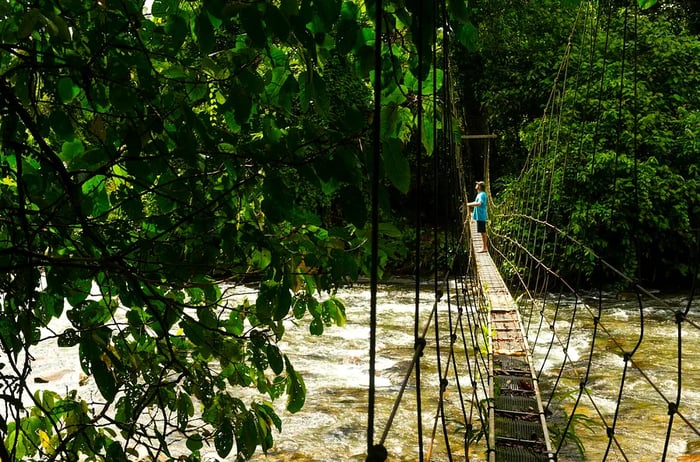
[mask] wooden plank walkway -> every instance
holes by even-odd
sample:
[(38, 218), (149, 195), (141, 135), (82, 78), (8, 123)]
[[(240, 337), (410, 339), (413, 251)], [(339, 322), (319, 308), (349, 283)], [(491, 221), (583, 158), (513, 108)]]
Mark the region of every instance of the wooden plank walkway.
[(555, 461), (555, 456), (552, 449), (538, 383), (518, 308), (489, 253), (478, 253), (481, 248), (481, 237), (476, 231), (475, 222), (471, 221), (471, 241), (479, 287), (489, 313), (489, 389), (488, 393), (489, 411), (489, 462), (520, 462)]

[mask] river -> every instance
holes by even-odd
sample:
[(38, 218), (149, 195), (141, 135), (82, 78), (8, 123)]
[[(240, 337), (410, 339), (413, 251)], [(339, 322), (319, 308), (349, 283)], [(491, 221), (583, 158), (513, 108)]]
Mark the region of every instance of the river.
[[(659, 392), (674, 402), (676, 393), (677, 339), (674, 312), (668, 308), (686, 309), (687, 297), (667, 296), (659, 300), (649, 299), (644, 302), (644, 336), (633, 358), (637, 367), (628, 367), (615, 432), (620, 447), (613, 443), (607, 455), (608, 440), (605, 425), (601, 423), (598, 411), (610, 427), (616, 408), (624, 362), (619, 346), (628, 352), (636, 344), (640, 333), (639, 308), (634, 301), (617, 299), (611, 295), (605, 299), (605, 312), (601, 318), (586, 392), (578, 405), (575, 435), (585, 447), (585, 455), (581, 456), (571, 438), (558, 457), (560, 461), (613, 461), (656, 462), (661, 461), (669, 419), (667, 406)], [(370, 294), (366, 286), (340, 290), (338, 296), (345, 301), (348, 321), (345, 327), (329, 327), (321, 338), (307, 335), (305, 326), (287, 331), (283, 346), (306, 381), (308, 396), (304, 410), (294, 415), (283, 414), (283, 433), (276, 437), (276, 446), (266, 455), (255, 456), (254, 461), (363, 461), (366, 453), (369, 312)], [(589, 312), (571, 300), (563, 300), (558, 309), (549, 303), (543, 311), (545, 318), (551, 321), (556, 313), (555, 331), (564, 341), (570, 329), (574, 305), (577, 309), (566, 361), (562, 348), (548, 348), (552, 337), (536, 333), (540, 307), (531, 319), (527, 306), (523, 307), (523, 320), (530, 320), (529, 340), (534, 350), (533, 361), (542, 374), (539, 380), (546, 400), (563, 362), (567, 366), (552, 401), (559, 418), (562, 410), (571, 413), (590, 349), (594, 310)], [(381, 286), (378, 293), (378, 318), (376, 390), (377, 401), (375, 435), (380, 435), (410, 363), (413, 348), (414, 286)], [(682, 395), (680, 411), (695, 427), (700, 426), (700, 331), (684, 322), (682, 332)], [(412, 387), (405, 393), (385, 445), (389, 453), (389, 461), (418, 461), (415, 387), (411, 378)], [(431, 329), (421, 369), (424, 447), (429, 447), (437, 410), (437, 378)], [(700, 460), (700, 438), (676, 415), (666, 461)], [(452, 432), (459, 432), (464, 419), (455, 403), (459, 401), (454, 378), (450, 377), (446, 399), (453, 414), (446, 413), (450, 428), (452, 460), (465, 460), (463, 449)], [(421, 299), (422, 324), (433, 303), (432, 290), (426, 286)], [(447, 461), (439, 425), (437, 438), (431, 460)], [(486, 461), (482, 441), (470, 449), (469, 461)], [(468, 400), (470, 380), (463, 363), (460, 368), (462, 386)], [(445, 317), (449, 305), (443, 299), (438, 306), (441, 317)], [(688, 317), (697, 320), (700, 310), (697, 300)], [(480, 425), (476, 415), (472, 414), (475, 427)], [(457, 304), (450, 303), (454, 317)], [(595, 306), (596, 300), (589, 299), (588, 306)]]
[[(633, 357), (636, 367), (628, 367), (615, 434), (622, 449), (613, 445), (606, 459), (607, 439), (605, 426), (600, 423), (599, 413), (611, 425), (617, 402), (624, 363), (621, 352), (632, 350), (640, 334), (640, 311), (635, 302), (608, 296), (595, 344), (591, 343), (594, 310), (589, 312), (573, 300), (564, 300), (559, 307), (549, 304), (542, 311), (537, 304), (531, 317), (527, 303), (521, 309), (523, 319), (529, 323), (528, 339), (534, 348), (534, 363), (541, 372), (540, 383), (546, 401), (562, 364), (566, 369), (553, 398), (556, 418), (572, 411), (579, 381), (585, 372), (589, 351), (594, 344), (593, 361), (585, 395), (576, 409), (577, 423), (575, 435), (585, 446), (585, 456), (581, 457), (571, 439), (559, 456), (559, 461), (609, 461), (658, 462), (661, 458), (669, 417), (663, 396), (675, 401), (678, 345), (674, 310), (684, 310), (688, 299), (678, 295), (644, 301), (644, 335)], [(360, 285), (337, 292), (346, 307), (347, 325), (326, 327), (323, 336), (310, 336), (307, 323), (289, 324), (280, 346), (304, 378), (307, 389), (306, 405), (299, 413), (289, 414), (284, 408), (284, 398), (275, 404), (283, 423), (282, 433), (275, 435), (275, 446), (265, 454), (255, 454), (253, 461), (342, 462), (365, 461), (368, 418), (368, 370), (370, 294), (369, 287)], [(384, 435), (388, 418), (411, 364), (414, 339), (415, 288), (411, 285), (394, 284), (379, 286), (377, 311), (375, 443)], [(455, 344), (459, 384), (452, 369), (449, 373), (445, 402), (446, 427), (454, 460), (467, 461), (463, 441), (465, 420), (480, 428), (477, 408), (472, 406), (468, 359), (474, 357), (471, 347), (461, 348), (461, 338)], [(438, 411), (438, 380), (435, 349), (434, 322), (426, 336), (429, 343), (421, 360), (421, 409), (424, 450), (433, 449), (429, 460), (448, 461)], [(418, 439), (416, 385), (412, 375), (384, 443), (392, 462), (418, 461)], [(682, 383), (680, 413), (693, 426), (700, 426), (700, 331), (688, 323), (682, 323)], [(64, 363), (36, 361), (33, 375), (48, 377), (47, 387), (63, 393), (81, 380), (77, 355), (63, 354)], [(700, 461), (700, 437), (676, 415), (666, 461)], [(457, 319), (457, 304), (453, 293), (448, 304), (445, 296), (438, 304), (443, 371), (449, 347), (448, 318)], [(572, 330), (567, 358), (562, 347), (548, 349), (553, 334), (547, 329), (538, 331), (540, 310), (550, 324), (557, 314), (554, 332), (563, 342)], [(427, 285), (421, 289), (421, 331), (435, 302), (431, 285)], [(469, 462), (486, 461), (483, 439), (469, 448)], [(220, 461), (213, 447), (202, 449), (202, 461)], [(697, 300), (687, 318), (697, 322), (700, 311)], [(430, 437), (435, 427), (437, 436), (433, 447)], [(571, 321), (575, 306), (578, 315)], [(476, 401), (484, 397), (478, 390)], [(89, 383), (81, 393), (90, 391)], [(595, 307), (593, 298), (586, 303)], [(468, 403), (463, 412), (461, 402)]]

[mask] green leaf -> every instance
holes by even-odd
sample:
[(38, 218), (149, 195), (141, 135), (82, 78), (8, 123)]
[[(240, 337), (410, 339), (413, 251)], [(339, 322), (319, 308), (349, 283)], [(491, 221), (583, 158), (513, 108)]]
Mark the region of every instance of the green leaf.
[(434, 149), (434, 120), (430, 117), (424, 117), (422, 130), (421, 143), (425, 150), (426, 156), (430, 157), (433, 153)]
[(382, 139), (386, 140), (392, 138), (398, 131), (399, 126), (401, 123), (401, 107), (395, 102), (389, 102), (383, 106), (381, 110), (382, 126)]
[(156, 17), (164, 17), (176, 11), (177, 11), (178, 0), (154, 0), (151, 9), (151, 13)]
[(294, 193), (286, 186), (278, 173), (273, 171), (268, 174), (263, 183), (263, 195), (264, 199), (262, 203), (262, 210), (271, 222), (281, 222), (288, 218), (294, 207)]
[(295, 413), (302, 409), (305, 402), (306, 392), (305, 384), (302, 378), (294, 369), (289, 359), (285, 356), (285, 361), (287, 373), (287, 385), (286, 389), (287, 399), (287, 410), (290, 412)]
[(120, 443), (116, 442), (111, 442), (107, 447), (105, 462), (127, 462), (128, 460), (126, 456)]
[(237, 450), (245, 459), (249, 459), (254, 453), (258, 443), (258, 434), (256, 422), (257, 420), (255, 414), (251, 412), (247, 412), (244, 419), (242, 427), (236, 434), (236, 438)]
[(410, 175), (410, 165), (408, 159), (402, 154), (403, 144), (399, 141), (395, 139), (390, 139), (383, 143), (382, 158), (384, 171), (386, 176), (397, 189), (403, 193), (407, 193), (409, 189), (411, 180)]
[(288, 75), (286, 78), (279, 91), (278, 98), (278, 105), (282, 108), (288, 113), (291, 112), (293, 103), (299, 91), (299, 85), (297, 81), (293, 75)]
[(70, 169), (74, 171), (77, 170), (98, 170), (110, 160), (108, 155), (104, 149), (100, 148), (94, 148), (86, 151), (81, 155), (72, 159), (69, 165)]
[(346, 316), (345, 308), (341, 301), (334, 298), (330, 298), (324, 302), (324, 308), (326, 311), (328, 316), (337, 326), (341, 327), (345, 325), (347, 319)]
[(17, 32), (18, 37), (22, 39), (27, 38), (36, 28), (37, 23), (41, 16), (41, 11), (37, 8), (31, 8), (26, 11), (20, 23), (19, 28)]
[(383, 222), (379, 224), (379, 230), (380, 234), (391, 238), (400, 239), (402, 236), (402, 232), (393, 223)]
[(279, 321), (285, 318), (289, 312), (292, 303), (292, 299), (290, 291), (285, 285), (280, 285), (278, 288), (278, 293), (276, 299), (276, 305), (274, 319), (275, 321)]
[(299, 296), (295, 301), (293, 307), (293, 315), (295, 319), (302, 319), (306, 312), (307, 306), (307, 302), (305, 296)]
[(306, 111), (311, 108), (315, 108), (324, 114), (328, 112), (330, 105), (325, 82), (321, 76), (316, 71), (303, 72), (299, 79), (301, 104), (302, 110)]
[(208, 330), (202, 326), (197, 323), (191, 321), (187, 318), (183, 318), (179, 325), (183, 330), (188, 339), (194, 344), (198, 346), (203, 346), (207, 344), (208, 334)]
[(112, 315), (112, 311), (104, 298), (100, 300), (85, 300), (74, 306), (74, 308), (68, 311), (66, 315), (73, 325), (81, 329), (87, 329), (99, 326), (109, 320)]
[[(244, 126), (249, 121), (253, 107), (253, 101), (250, 93), (244, 91), (239, 88), (235, 88), (230, 96), (228, 96), (227, 101), (231, 103), (234, 111), (234, 118), (237, 126)], [(239, 131), (233, 127), (235, 127), (232, 120), (228, 122), (234, 132)]]
[(68, 25), (64, 19), (57, 14), (53, 13), (44, 17), (48, 29), (51, 35), (55, 37), (59, 38), (66, 42), (72, 41), (72, 36)]
[(236, 309), (230, 311), (228, 321), (224, 326), (227, 331), (237, 336), (242, 335), (244, 329), (244, 325), (243, 318), (240, 311)]
[(48, 325), (49, 321), (54, 318), (60, 316), (63, 311), (64, 303), (63, 297), (56, 293), (43, 291), (38, 296), (38, 305), (35, 310), (35, 313), (43, 324)]
[(274, 309), (276, 286), (278, 285), (273, 281), (263, 281), (260, 286), (257, 298), (255, 302), (255, 316), (263, 322), (270, 322), (272, 318), (272, 313)]
[(52, 111), (49, 117), (49, 123), (51, 128), (56, 134), (60, 138), (64, 140), (70, 139), (74, 139), (74, 134), (73, 127), (71, 123), (71, 120), (65, 112), (59, 109)]
[(654, 6), (657, 2), (657, 0), (638, 0), (638, 4), (641, 9), (644, 10), (648, 9)]
[(226, 458), (231, 451), (233, 446), (234, 436), (233, 427), (230, 420), (228, 418), (224, 418), (218, 428), (214, 436), (214, 441), (216, 450), (219, 457)]
[(183, 392), (179, 392), (177, 400), (177, 418), (178, 426), (181, 431), (185, 431), (189, 422), (189, 418), (194, 415), (194, 406), (189, 394)]
[(267, 6), (265, 13), (264, 20), (268, 27), (268, 32), (283, 41), (288, 39), (290, 32), (290, 25), (287, 19), (276, 6), (270, 3)]
[(188, 34), (188, 25), (184, 18), (178, 14), (173, 14), (168, 16), (165, 26), (165, 32), (170, 35), (171, 41), (172, 51), (175, 52), (181, 48)]
[(84, 145), (80, 139), (74, 138), (73, 140), (67, 141), (62, 144), (62, 149), (60, 155), (61, 160), (69, 163), (75, 158), (81, 155), (84, 151)]
[(267, 40), (266, 29), (263, 24), (261, 15), (257, 8), (257, 4), (254, 3), (252, 6), (246, 8), (240, 12), (241, 23), (241, 27), (245, 30), (252, 42), (253, 46), (261, 48), (266, 46)]
[(131, 87), (114, 83), (109, 89), (109, 100), (115, 111), (123, 113), (132, 113), (137, 105), (137, 98), (135, 93)]
[(79, 356), (83, 370), (87, 375), (92, 375), (99, 390), (103, 397), (109, 401), (113, 401), (116, 395), (118, 389), (115, 377), (111, 369), (111, 366), (106, 363), (109, 359), (107, 352), (108, 346), (110, 342), (111, 330), (105, 327), (84, 332), (79, 345)]
[(90, 216), (97, 217), (104, 216), (111, 208), (106, 186), (107, 184), (106, 177), (102, 175), (97, 175), (92, 178), (88, 179), (82, 186), (83, 201), (89, 206), (86, 211)]
[(186, 443), (186, 447), (191, 451), (195, 452), (200, 450), (204, 446), (203, 439), (200, 434), (192, 434), (188, 436)]
[(364, 194), (355, 185), (351, 185), (343, 188), (340, 192), (339, 199), (342, 212), (344, 218), (358, 228), (363, 228), (367, 220), (367, 207)]
[(80, 92), (80, 88), (76, 85), (74, 83), (72, 79), (68, 77), (64, 77), (59, 80), (58, 85), (58, 94), (60, 99), (63, 103), (67, 103), (73, 100)]
[(283, 372), (284, 366), (283, 358), (278, 347), (272, 344), (267, 344), (266, 349), (268, 362), (270, 367), (274, 373), (279, 375)]
[(320, 318), (315, 318), (310, 322), (309, 329), (310, 333), (313, 335), (319, 336), (323, 334), (324, 329), (324, 325), (322, 319)]
[(205, 10), (202, 10), (196, 20), (196, 26), (197, 40), (199, 44), (201, 52), (204, 54), (209, 54), (214, 49), (215, 41), (214, 29), (208, 14)]
[(76, 345), (80, 342), (80, 337), (75, 330), (76, 329), (68, 328), (58, 336), (57, 343), (59, 347), (72, 347)]
[(338, 18), (341, 12), (342, 0), (325, 0), (314, 3), (317, 9), (318, 17), (322, 23), (324, 31), (329, 31), (332, 29), (335, 22)]
[(462, 22), (467, 22), (469, 16), (468, 11), (467, 4), (466, 0), (448, 0), (447, 5), (448, 11), (452, 17)]
[[(53, 269), (47, 272), (47, 279), (49, 282), (49, 286), (63, 294), (71, 306), (75, 306), (82, 302), (89, 296), (92, 285), (92, 280), (85, 272), (78, 270), (67, 271), (58, 269)], [(60, 284), (60, 288), (56, 286)]]
[(477, 51), (478, 32), (477, 28), (470, 22), (467, 22), (459, 27), (456, 32), (456, 36), (458, 41), (469, 51)]

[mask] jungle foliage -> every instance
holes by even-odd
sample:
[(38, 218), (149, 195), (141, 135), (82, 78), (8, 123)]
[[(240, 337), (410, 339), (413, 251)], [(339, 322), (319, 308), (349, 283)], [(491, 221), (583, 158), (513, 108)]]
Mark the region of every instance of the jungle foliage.
[[(470, 58), (480, 63), (480, 79), (465, 73), (464, 88), (477, 95), (480, 105), (474, 115), (486, 119), (489, 129), (501, 135), (491, 162), (496, 198), (526, 198), (515, 207), (521, 212), (556, 225), (568, 238), (544, 242), (541, 257), (570, 279), (583, 278), (582, 284), (591, 284), (601, 279), (607, 284), (620, 284), (619, 275), (601, 271), (595, 254), (628, 276), (649, 286), (672, 288), (688, 287), (688, 279), (696, 268), (700, 222), (700, 159), (697, 141), (700, 137), (699, 40), (692, 32), (692, 16), (679, 14), (682, 4), (641, 4), (642, 9), (607, 3), (595, 11), (581, 9), (576, 2), (523, 2), (507, 15), (498, 15), (485, 4), (478, 27), (483, 48)], [(502, 223), (501, 233), (520, 236), (531, 224)], [(582, 258), (578, 243), (588, 246), (589, 254)], [(556, 74), (565, 59), (569, 61), (565, 73)]]
[[(375, 61), (374, 5), (370, 2), (290, 0), (267, 2), (155, 0), (147, 5), (138, 0), (42, 0), (0, 2), (0, 322), (2, 410), (0, 414), (0, 460), (132, 460), (143, 457), (199, 461), (205, 444), (222, 457), (244, 459), (273, 445), (273, 432), (283, 426), (271, 401), (286, 396), (286, 410), (296, 413), (305, 403), (305, 382), (278, 344), (288, 322), (307, 323), (311, 334), (321, 334), (326, 326), (345, 323), (344, 308), (333, 289), (369, 272), (369, 179), (374, 174), (371, 132), (375, 68), (382, 73), (380, 196), (407, 192), (411, 182), (409, 161), (405, 152), (417, 128), (415, 114), (422, 103), (429, 107), (443, 72), (416, 58), (418, 50), (431, 50), (434, 8), (414, 2), (385, 2), (379, 67)], [(63, 394), (33, 388), (32, 353), (40, 342), (55, 341), (57, 359), (77, 355), (83, 371), (100, 395), (88, 398), (78, 387)], [(455, 35), (466, 46), (472, 38), (464, 1), (446, 2)], [(380, 237), (401, 235), (391, 221), (391, 207), (381, 209)], [(382, 239), (378, 254), (381, 265), (406, 249)], [(256, 296), (235, 298), (228, 291), (252, 283)], [(61, 319), (67, 327), (53, 330), (54, 320)], [(422, 80), (424, 99), (415, 98)], [(421, 128), (432, 136), (432, 124)], [(425, 123), (437, 123), (440, 113)]]

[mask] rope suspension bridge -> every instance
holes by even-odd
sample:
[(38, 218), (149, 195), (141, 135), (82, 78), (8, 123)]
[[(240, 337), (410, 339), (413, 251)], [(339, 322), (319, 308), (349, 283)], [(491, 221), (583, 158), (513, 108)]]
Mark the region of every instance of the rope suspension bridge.
[[(415, 351), (390, 416), (377, 416), (374, 410), (375, 341), (370, 340), (370, 387), (366, 462), (393, 460), (384, 445), (409, 384), (416, 389), (417, 415), (417, 460), (552, 461), (579, 460), (641, 461), (700, 460), (692, 448), (700, 439), (700, 414), (688, 395), (696, 368), (684, 355), (688, 342), (700, 341), (700, 314), (693, 285), (688, 296), (674, 303), (658, 297), (586, 243), (573, 240), (564, 214), (552, 212), (551, 202), (568, 175), (577, 175), (576, 165), (589, 165), (595, 175), (595, 155), (601, 148), (595, 120), (583, 127), (579, 138), (564, 139), (559, 130), (567, 98), (585, 98), (579, 92), (582, 75), (570, 76), (570, 69), (580, 70), (586, 61), (595, 59), (591, 37), (601, 26), (597, 18), (606, 15), (583, 2), (541, 123), (538, 139), (519, 178), (501, 199), (490, 202), (489, 253), (477, 253), (482, 241), (468, 215), (469, 189), (475, 174), (466, 170), (460, 147), (447, 137), (439, 140), (431, 161), (435, 170), (450, 178), (442, 183), (452, 186), (446, 216), (433, 220), (445, 229), (458, 222), (457, 233), (434, 234), (435, 277), (431, 278), (434, 301), (426, 316), (419, 296), (426, 286), (416, 271)], [(440, 391), (436, 400), (429, 403), (436, 411), (423, 413), (425, 393), (421, 381), (421, 363), (429, 357), (436, 361)], [(605, 292), (605, 280), (614, 277), (626, 281), (629, 308), (624, 313), (626, 327), (637, 332), (632, 338), (619, 330), (619, 298)], [(661, 322), (666, 328), (661, 341), (675, 345), (674, 354), (658, 362), (653, 354), (660, 337), (651, 328)], [(634, 62), (636, 44), (624, 48), (622, 80), (635, 86)], [(432, 97), (445, 103), (444, 113), (454, 113), (450, 77), (446, 70), (442, 95)], [(593, 269), (598, 287), (582, 289), (580, 280)], [(376, 329), (376, 273), (373, 282), (371, 339)], [(629, 8), (625, 36), (634, 34), (634, 8)], [(642, 435), (635, 434), (635, 419), (649, 422)], [(579, 253), (571, 258), (560, 258), (565, 245)], [(571, 56), (572, 41), (580, 40), (580, 56)], [(375, 108), (381, 109), (380, 85), (376, 85)], [(421, 226), (419, 222), (416, 241), (419, 266)], [(566, 267), (564, 261), (580, 261), (580, 268)], [(381, 2), (377, 2), (377, 24), (381, 23)], [(620, 180), (613, 175), (610, 180), (613, 192)], [(375, 429), (384, 423), (384, 431), (375, 439)], [(492, 135), (473, 135), (490, 143)], [(603, 219), (614, 221), (616, 209)], [(584, 148), (584, 136), (595, 141)], [(424, 415), (434, 415), (434, 420), (423, 422)], [(416, 161), (421, 164), (420, 141)], [(436, 197), (444, 197), (443, 191), (433, 191)], [(438, 259), (446, 262), (439, 271)], [(636, 146), (637, 129), (632, 129)], [(382, 118), (376, 113), (375, 124)]]

